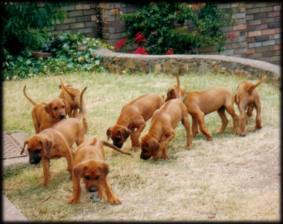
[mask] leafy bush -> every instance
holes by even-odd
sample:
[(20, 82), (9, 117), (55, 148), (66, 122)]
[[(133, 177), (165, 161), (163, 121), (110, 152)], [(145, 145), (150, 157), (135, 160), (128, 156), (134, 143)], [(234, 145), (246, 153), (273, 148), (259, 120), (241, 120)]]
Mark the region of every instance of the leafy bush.
[(52, 27), (53, 24), (58, 21), (62, 21), (64, 17), (64, 13), (60, 7), (63, 4), (53, 3), (44, 3), (44, 4), (36, 2), (23, 3), (11, 2), (6, 2), (4, 5), (4, 12), (3, 19), (4, 23), (3, 42), (4, 47), (10, 54), (15, 55), (19, 54), (22, 50), (27, 49), (31, 49), (36, 50), (42, 47), (42, 45), (48, 37), (48, 28)]
[(109, 47), (109, 46), (96, 39), (84, 36), (78, 33), (63, 33), (52, 36), (48, 42), (43, 46), (44, 50), (52, 53), (52, 57), (44, 58), (34, 58), (30, 50), (25, 50), (18, 56), (12, 56), (9, 52), (5, 50), (5, 55), (4, 70), (2, 78), (3, 80), (12, 79), (16, 79), (29, 77), (42, 74), (53, 73), (60, 73), (78, 71), (101, 71), (104, 69), (100, 64), (100, 58), (94, 56), (94, 51), (99, 47)]
[(200, 6), (196, 7), (186, 3), (175, 3), (151, 2), (151, 3), (144, 5), (134, 12), (123, 15), (128, 32), (128, 36), (126, 44), (117, 50), (122, 50), (127, 47), (127, 43), (133, 43), (136, 39), (138, 34), (144, 36), (143, 46), (150, 54), (165, 54), (171, 48), (176, 53), (196, 53), (199, 48), (211, 46), (216, 47), (218, 51), (222, 50), (225, 40), (225, 36), (221, 29), (231, 21), (229, 13), (225, 13), (214, 4), (210, 3), (202, 4)]

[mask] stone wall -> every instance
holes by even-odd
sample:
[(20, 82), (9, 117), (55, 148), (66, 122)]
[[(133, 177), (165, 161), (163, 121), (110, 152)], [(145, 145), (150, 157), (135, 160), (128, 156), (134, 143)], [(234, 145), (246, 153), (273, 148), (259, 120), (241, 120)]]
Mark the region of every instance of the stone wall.
[[(225, 45), (224, 50), (221, 54), (262, 60), (276, 64), (280, 64), (280, 54), (281, 50), (280, 46), (280, 20), (281, 4), (272, 2), (248, 3), (240, 2), (238, 3), (232, 3), (218, 4), (223, 10), (232, 10), (233, 25), (224, 28), (224, 31), (227, 35), (227, 41)], [(99, 3), (91, 2), (89, 3), (71, 3), (65, 7), (67, 14), (65, 21), (55, 27), (55, 31), (79, 31), (87, 35), (97, 37), (101, 37), (109, 43), (114, 44), (120, 38), (126, 35), (126, 30), (123, 22), (121, 18), (121, 14), (135, 11), (139, 6), (135, 4), (112, 2), (101, 2)], [(218, 53), (214, 49), (208, 48), (202, 48), (199, 53), (212, 54)]]

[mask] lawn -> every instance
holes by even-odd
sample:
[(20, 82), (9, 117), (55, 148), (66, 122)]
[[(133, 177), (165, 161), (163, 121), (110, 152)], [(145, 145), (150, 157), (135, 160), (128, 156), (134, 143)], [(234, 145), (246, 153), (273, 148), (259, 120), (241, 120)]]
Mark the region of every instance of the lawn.
[[(51, 164), (52, 180), (46, 189), (40, 185), (43, 170), (38, 166), (27, 165), (14, 167), (4, 171), (4, 194), (31, 220), (190, 220), (279, 220), (279, 150), (280, 92), (278, 86), (264, 83), (257, 88), (262, 98), (262, 111), (263, 129), (253, 132), (254, 124), (254, 116), (249, 121), (248, 126), (249, 134), (245, 137), (240, 137), (232, 134), (232, 121), (228, 114), (229, 123), (225, 133), (217, 136), (216, 132), (220, 125), (220, 119), (216, 113), (206, 116), (206, 123), (215, 140), (208, 143), (202, 135), (198, 135), (193, 141), (193, 146), (191, 151), (185, 150), (185, 131), (181, 124), (177, 128), (177, 133), (169, 148), (169, 161), (144, 161), (139, 159), (140, 152), (133, 153), (133, 157), (123, 156), (106, 148), (107, 162), (110, 166), (109, 181), (114, 191), (123, 203), (117, 206), (112, 206), (104, 202), (92, 202), (89, 198), (89, 194), (83, 190), (80, 204), (70, 206), (67, 202), (72, 192), (72, 186), (66, 168), (65, 159), (52, 160)], [(79, 88), (88, 87), (85, 96), (89, 129), (88, 137), (96, 136), (101, 139), (106, 139), (106, 130), (115, 123), (123, 105), (132, 99), (146, 93), (157, 93), (165, 95), (168, 88), (175, 83), (174, 77), (162, 74), (129, 74), (117, 75), (105, 73), (74, 73), (61, 76), (43, 76), (20, 81), (12, 81), (4, 82), (4, 128), (5, 132), (24, 131), (32, 135), (34, 131), (31, 116), (31, 105), (23, 95), (22, 90), (23, 86), (27, 85), (27, 93), (36, 101), (48, 101), (59, 95), (59, 78)], [(224, 86), (235, 91), (238, 83), (245, 79), (245, 77), (220, 74), (195, 74), (189, 73), (181, 77), (181, 85), (187, 90), (197, 90), (214, 86)], [(129, 150), (130, 144), (129, 139), (124, 149)], [(143, 135), (149, 126), (148, 122)]]

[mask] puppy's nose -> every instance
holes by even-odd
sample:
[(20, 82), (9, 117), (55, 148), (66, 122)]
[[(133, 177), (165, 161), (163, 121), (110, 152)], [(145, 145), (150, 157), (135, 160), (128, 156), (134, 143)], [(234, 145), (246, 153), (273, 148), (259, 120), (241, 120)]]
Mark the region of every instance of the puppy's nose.
[(64, 113), (63, 115), (62, 113), (60, 116), (60, 119), (64, 119), (65, 117)]
[(88, 188), (88, 191), (91, 192), (96, 192), (97, 190), (97, 188), (95, 187), (92, 187)]

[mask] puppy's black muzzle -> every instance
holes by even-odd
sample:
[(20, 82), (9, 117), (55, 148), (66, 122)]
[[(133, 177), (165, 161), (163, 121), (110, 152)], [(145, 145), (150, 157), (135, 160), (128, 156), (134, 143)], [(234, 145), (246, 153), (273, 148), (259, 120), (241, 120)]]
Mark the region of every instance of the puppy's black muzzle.
[(95, 187), (91, 187), (87, 189), (89, 192), (97, 192), (97, 188)]
[(119, 148), (122, 148), (123, 144), (123, 142), (118, 141), (120, 142), (114, 141), (113, 140), (113, 145), (114, 145)]
[(32, 164), (37, 164), (41, 161), (41, 157), (40, 152), (31, 152), (33, 153), (29, 153), (29, 163)]
[(151, 156), (152, 155), (148, 155), (141, 153), (140, 158), (144, 160), (148, 160)]

